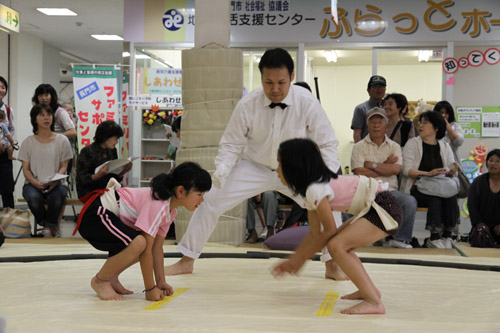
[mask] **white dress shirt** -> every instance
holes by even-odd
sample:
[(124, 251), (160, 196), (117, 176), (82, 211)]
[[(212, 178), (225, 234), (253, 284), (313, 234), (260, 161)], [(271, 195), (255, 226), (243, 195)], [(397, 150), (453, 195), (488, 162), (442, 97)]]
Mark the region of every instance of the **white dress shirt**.
[(326, 164), (332, 171), (337, 172), (340, 166), (337, 150), (338, 142), (331, 124), (318, 100), (306, 89), (299, 86), (291, 85), (287, 97), (281, 102), (287, 104), (286, 108), (282, 109), (278, 106), (273, 109), (269, 108), (270, 100), (266, 97), (262, 87), (254, 90), (241, 99), (237, 105), (228, 124), (221, 140), (218, 154), (215, 161), (216, 166), (231, 170), (240, 156), (244, 159), (248, 159), (275, 170), (278, 166), (277, 153), (280, 143), (286, 140), (294, 138), (308, 138), (314, 141), (319, 147)]

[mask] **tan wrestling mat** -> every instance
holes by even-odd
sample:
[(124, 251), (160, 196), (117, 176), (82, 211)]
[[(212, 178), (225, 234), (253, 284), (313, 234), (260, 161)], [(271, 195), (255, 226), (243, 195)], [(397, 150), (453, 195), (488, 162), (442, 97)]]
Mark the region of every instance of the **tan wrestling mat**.
[[(409, 265), (366, 263), (365, 267), (381, 292), (386, 309), (386, 315), (353, 316), (340, 314), (340, 310), (351, 307), (356, 301), (341, 300), (340, 296), (356, 290), (350, 281), (338, 281), (324, 279), (324, 265), (317, 261), (308, 262), (298, 277), (288, 277), (277, 280), (270, 275), (269, 269), (281, 259), (251, 259), (215, 258), (196, 261), (195, 274), (167, 277), (167, 281), (178, 291), (179, 295), (161, 304), (146, 301), (142, 292), (143, 286), (139, 265), (134, 266), (122, 274), (122, 284), (136, 292), (124, 301), (100, 301), (88, 284), (104, 261), (100, 259), (44, 261), (27, 263), (13, 262), (0, 262), (0, 315), (6, 322), (6, 332), (250, 332), (499, 332), (500, 326), (497, 315), (500, 311), (500, 272)], [(75, 254), (103, 254), (83, 242), (67, 242), (63, 244), (44, 244), (38, 240), (33, 243), (9, 241), (0, 248), (0, 259), (24, 256)], [(499, 265), (498, 258), (477, 257), (471, 258), (454, 255), (399, 254), (364, 252), (362, 248), (357, 254), (363, 258), (404, 258), (416, 260), (487, 265)], [(204, 252), (226, 254), (243, 253), (260, 249), (208, 244)], [(165, 245), (165, 253), (177, 252), (174, 245)], [(176, 258), (166, 258), (166, 264), (176, 262)], [(340, 294), (338, 299), (331, 298), (336, 293)], [(150, 310), (144, 309), (153, 305), (157, 308)]]

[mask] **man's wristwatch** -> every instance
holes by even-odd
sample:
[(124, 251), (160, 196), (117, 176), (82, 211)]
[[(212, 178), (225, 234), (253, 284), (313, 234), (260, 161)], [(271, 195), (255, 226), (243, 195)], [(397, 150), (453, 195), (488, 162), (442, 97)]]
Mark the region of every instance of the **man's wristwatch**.
[(373, 163), (372, 164), (371, 169), (374, 170), (377, 168), (377, 163), (375, 162)]

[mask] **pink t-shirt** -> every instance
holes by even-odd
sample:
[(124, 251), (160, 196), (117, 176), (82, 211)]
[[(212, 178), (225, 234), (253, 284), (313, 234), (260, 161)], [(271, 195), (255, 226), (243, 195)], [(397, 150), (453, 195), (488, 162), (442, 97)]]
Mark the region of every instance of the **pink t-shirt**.
[(165, 237), (173, 220), (177, 213), (176, 209), (170, 210), (170, 199), (165, 201), (161, 200), (154, 200), (151, 195), (151, 188), (129, 188), (123, 187), (117, 190), (120, 197), (120, 218), (123, 223), (137, 230), (140, 230), (154, 237), (158, 235)]
[[(336, 179), (330, 179), (329, 183), (313, 183), (307, 188), (305, 201), (305, 205), (308, 210), (316, 210), (322, 199), (326, 197), (332, 209), (338, 211), (347, 211), (351, 205), (354, 196), (358, 186), (359, 180), (359, 176), (353, 175), (348, 175), (344, 176), (340, 176)], [(378, 193), (382, 190), (382, 189), (379, 183)]]

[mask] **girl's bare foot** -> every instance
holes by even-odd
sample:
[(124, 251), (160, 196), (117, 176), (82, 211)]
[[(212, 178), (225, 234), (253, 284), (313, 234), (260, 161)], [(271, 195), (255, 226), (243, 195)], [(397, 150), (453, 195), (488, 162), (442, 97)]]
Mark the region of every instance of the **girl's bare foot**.
[[(363, 299), (359, 290), (355, 292), (347, 295), (341, 296), (341, 299), (350, 300), (356, 300)], [(379, 299), (381, 299), (381, 294), (379, 290), (377, 289), (376, 288), (376, 292)]]
[(344, 273), (342, 269), (332, 260), (325, 262), (325, 278), (334, 279), (332, 280), (340, 281), (344, 281), (349, 280), (348, 276)]
[(124, 300), (124, 297), (115, 292), (115, 291), (111, 285), (110, 281), (105, 281), (100, 279), (96, 276), (92, 278), (91, 282), (91, 286), (97, 294), (102, 300)]
[(187, 257), (183, 256), (179, 261), (174, 264), (169, 266), (165, 266), (165, 275), (168, 276), (183, 274), (190, 274), (193, 272), (194, 264), (194, 259)]
[(367, 301), (363, 301), (360, 303), (356, 304), (356, 305), (349, 308), (341, 311), (342, 314), (355, 314), (359, 315), (366, 314), (385, 314), (385, 309), (384, 305), (380, 302), (376, 303), (371, 303)]
[(115, 292), (122, 295), (129, 294), (133, 294), (133, 291), (126, 289), (121, 283), (118, 279), (119, 278), (115, 277), (111, 279), (110, 283)]

